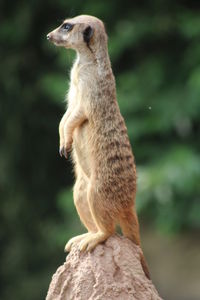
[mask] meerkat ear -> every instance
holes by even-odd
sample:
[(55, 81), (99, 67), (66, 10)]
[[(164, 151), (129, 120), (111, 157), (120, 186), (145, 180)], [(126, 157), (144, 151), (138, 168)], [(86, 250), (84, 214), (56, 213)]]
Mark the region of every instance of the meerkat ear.
[(94, 31), (92, 27), (90, 26), (86, 27), (86, 28), (83, 32), (83, 38), (85, 43), (89, 44), (89, 43)]

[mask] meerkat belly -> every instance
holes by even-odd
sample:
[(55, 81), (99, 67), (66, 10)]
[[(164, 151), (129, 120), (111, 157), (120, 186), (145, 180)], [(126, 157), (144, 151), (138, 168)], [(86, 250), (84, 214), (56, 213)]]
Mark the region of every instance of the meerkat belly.
[(73, 158), (75, 165), (76, 165), (81, 168), (84, 173), (89, 177), (90, 177), (91, 171), (91, 165), (88, 143), (88, 121), (86, 121), (79, 127), (75, 129), (73, 139)]

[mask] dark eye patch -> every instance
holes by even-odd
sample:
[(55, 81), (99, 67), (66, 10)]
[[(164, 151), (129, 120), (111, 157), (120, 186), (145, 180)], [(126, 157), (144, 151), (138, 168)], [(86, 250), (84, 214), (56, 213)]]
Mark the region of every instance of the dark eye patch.
[(83, 35), (84, 41), (85, 41), (87, 45), (88, 45), (92, 36), (94, 31), (93, 30), (91, 26), (89, 26), (84, 30)]
[(69, 23), (65, 23), (60, 27), (63, 29), (67, 31), (71, 31), (74, 25)]

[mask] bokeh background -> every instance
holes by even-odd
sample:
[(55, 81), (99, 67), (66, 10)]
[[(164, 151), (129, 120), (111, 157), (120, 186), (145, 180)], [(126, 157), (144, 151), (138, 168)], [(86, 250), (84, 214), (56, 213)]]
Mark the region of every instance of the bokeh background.
[(72, 197), (73, 172), (71, 163), (59, 157), (58, 125), (65, 109), (64, 97), (68, 87), (69, 71), (75, 56), (73, 51), (57, 48), (46, 41), (46, 34), (59, 25), (63, 19), (80, 14), (92, 14), (102, 19), (105, 23), (109, 37), (109, 51), (116, 80), (119, 105), (126, 122), (137, 165), (138, 179), (137, 209), (139, 214), (144, 252), (150, 267), (153, 281), (164, 299), (173, 300), (196, 300), (200, 298), (200, 120), (200, 2), (193, 0), (144, 0), (124, 1), (112, 0), (107, 1), (79, 0), (22, 0), (8, 1), (0, 1), (0, 198), (0, 300), (37, 300), (44, 299), (53, 273), (65, 261), (64, 246), (69, 238), (83, 231), (74, 207)]

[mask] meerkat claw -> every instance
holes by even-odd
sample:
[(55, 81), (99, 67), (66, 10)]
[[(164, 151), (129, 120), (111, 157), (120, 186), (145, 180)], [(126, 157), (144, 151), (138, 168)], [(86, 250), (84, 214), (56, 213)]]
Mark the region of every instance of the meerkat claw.
[(71, 146), (72, 148), (71, 144), (72, 143), (68, 144), (65, 146), (63, 146), (62, 151), (63, 156), (64, 155), (67, 160), (68, 157), (68, 152), (72, 151), (71, 150)]
[(63, 155), (63, 147), (59, 149), (59, 153), (62, 158)]
[(63, 154), (67, 160), (68, 154), (67, 155), (68, 152), (66, 148), (65, 148), (63, 148)]

